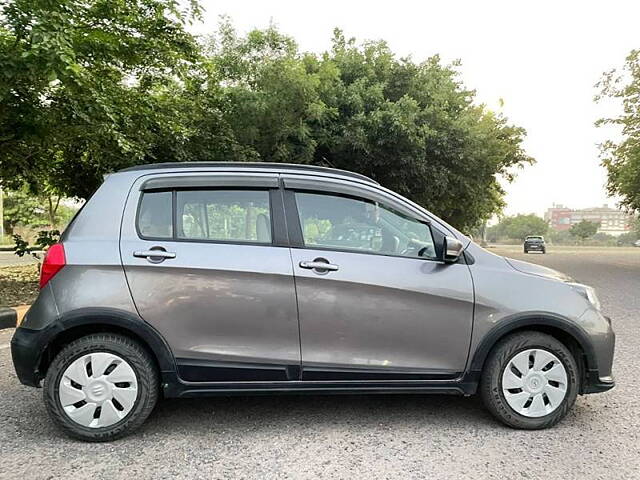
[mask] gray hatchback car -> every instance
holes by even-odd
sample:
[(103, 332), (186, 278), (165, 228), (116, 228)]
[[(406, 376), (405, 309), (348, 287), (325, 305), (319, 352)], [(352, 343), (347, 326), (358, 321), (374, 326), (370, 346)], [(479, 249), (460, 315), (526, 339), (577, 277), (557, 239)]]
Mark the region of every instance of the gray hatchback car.
[(12, 354), (17, 375), (23, 384), (44, 387), (44, 402), (54, 421), (69, 435), (93, 442), (120, 438), (145, 422), (159, 398), (265, 392), (481, 394), (488, 409), (508, 426), (527, 429), (548, 428), (564, 417), (579, 395), (613, 388), (612, 365), (615, 339), (610, 320), (602, 314), (595, 291), (553, 270), (491, 254), (421, 207), (360, 174), (320, 167), (261, 163), (186, 163), (139, 166), (110, 175), (48, 252), (41, 271), (41, 293), (12, 339)]

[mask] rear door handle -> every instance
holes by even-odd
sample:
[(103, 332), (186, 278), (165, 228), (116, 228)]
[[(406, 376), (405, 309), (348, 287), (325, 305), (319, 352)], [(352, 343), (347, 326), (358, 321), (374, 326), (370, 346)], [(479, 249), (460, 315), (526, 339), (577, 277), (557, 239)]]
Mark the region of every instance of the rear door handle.
[(329, 271), (336, 271), (339, 269), (339, 265), (332, 264), (325, 261), (320, 261), (314, 260), (316, 261), (301, 261), (299, 264), (300, 267), (306, 269), (320, 270)]
[(159, 263), (167, 259), (172, 259), (176, 257), (176, 254), (173, 252), (168, 252), (164, 250), (160, 250), (150, 249), (151, 250), (137, 251), (133, 251), (133, 256), (139, 258), (147, 258), (148, 261), (154, 263)]

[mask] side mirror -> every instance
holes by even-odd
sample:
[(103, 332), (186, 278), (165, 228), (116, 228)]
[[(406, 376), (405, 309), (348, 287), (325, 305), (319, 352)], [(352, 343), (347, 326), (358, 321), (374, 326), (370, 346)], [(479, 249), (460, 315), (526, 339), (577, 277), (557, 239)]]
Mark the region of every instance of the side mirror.
[(443, 251), (443, 261), (446, 263), (455, 263), (459, 258), (462, 254), (464, 247), (463, 243), (457, 239), (453, 237), (449, 236), (445, 236), (444, 240)]

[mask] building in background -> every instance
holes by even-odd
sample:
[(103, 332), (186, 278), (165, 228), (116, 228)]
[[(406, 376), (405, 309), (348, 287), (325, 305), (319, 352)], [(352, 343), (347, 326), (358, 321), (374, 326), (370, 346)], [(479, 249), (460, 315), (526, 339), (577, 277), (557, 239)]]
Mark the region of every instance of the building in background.
[(618, 209), (611, 208), (606, 204), (601, 207), (574, 210), (559, 204), (553, 204), (553, 206), (546, 211), (544, 217), (552, 229), (558, 231), (570, 230), (571, 226), (585, 220), (601, 224), (597, 232), (616, 236), (631, 231), (633, 218), (632, 216)]

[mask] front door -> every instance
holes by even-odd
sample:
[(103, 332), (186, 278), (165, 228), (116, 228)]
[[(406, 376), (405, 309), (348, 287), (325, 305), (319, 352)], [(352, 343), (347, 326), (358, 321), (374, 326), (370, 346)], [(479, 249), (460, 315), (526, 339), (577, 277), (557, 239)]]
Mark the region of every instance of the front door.
[(206, 176), (163, 176), (141, 178), (134, 187), (128, 200), (122, 228), (121, 247), (122, 260), (135, 304), (142, 318), (156, 328), (169, 344), (177, 360), (180, 377), (187, 381), (272, 381), (299, 379), (300, 367), (299, 333), (294, 285), (289, 249), (279, 236), (285, 227), (277, 225), (272, 205), (282, 209), (279, 190), (276, 176), (246, 177), (239, 175), (232, 177), (212, 176), (208, 183)]
[(303, 380), (359, 380), (408, 379), (420, 380), (454, 378), (463, 372), (467, 359), (472, 329), (473, 293), (470, 272), (465, 263), (447, 265), (437, 260), (433, 227), (422, 219), (401, 212), (391, 205), (341, 192), (287, 190), (288, 219), (297, 218), (301, 243), (292, 253), (300, 321)]

